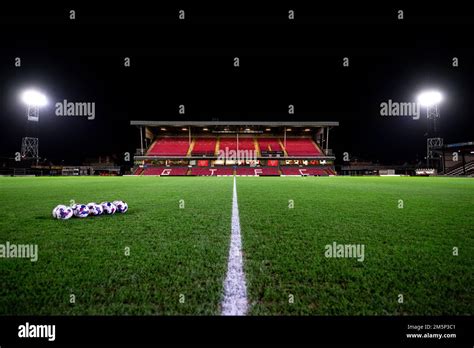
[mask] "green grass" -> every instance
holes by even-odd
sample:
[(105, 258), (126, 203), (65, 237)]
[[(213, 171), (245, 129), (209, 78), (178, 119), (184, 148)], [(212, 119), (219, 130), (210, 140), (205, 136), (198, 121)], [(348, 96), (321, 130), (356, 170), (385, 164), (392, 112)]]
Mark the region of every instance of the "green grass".
[[(443, 178), (367, 178), (343, 177), (321, 178), (236, 178), (242, 232), (244, 261), (251, 315), (403, 315), (474, 314), (474, 180)], [(147, 314), (156, 315), (219, 314), (228, 255), (232, 193), (232, 178), (81, 177), (65, 178), (0, 178), (0, 243), (39, 244), (39, 258), (37, 262), (21, 259), (0, 259), (0, 315), (98, 315)], [(68, 204), (71, 199), (84, 203), (118, 199), (128, 201), (130, 210), (127, 214), (65, 221), (52, 220), (51, 211), (56, 204)], [(365, 260), (325, 258), (324, 246), (333, 242), (365, 244)], [(459, 247), (459, 256), (452, 256), (453, 246)], [(69, 304), (70, 294), (76, 295), (76, 304)], [(396, 302), (400, 293), (404, 296), (404, 304)], [(288, 209), (289, 200), (294, 200), (294, 209)], [(185, 204), (185, 209), (178, 209), (181, 198)], [(125, 247), (130, 247), (130, 256), (125, 256)], [(294, 303), (289, 303), (289, 295), (294, 295)], [(184, 295), (185, 303), (180, 303), (180, 294)], [(398, 208), (400, 198), (405, 206)]]
[[(124, 314), (218, 314), (227, 259), (232, 196), (232, 178), (183, 178), (127, 177), (118, 178), (82, 177), (78, 178), (0, 178), (0, 243), (38, 244), (39, 258), (37, 262), (21, 259), (0, 259), (0, 314), (70, 315), (89, 314), (95, 315)], [(63, 221), (53, 220), (51, 210), (56, 204), (69, 204), (70, 199), (83, 203), (120, 199), (129, 202), (129, 212), (125, 214)], [(76, 304), (69, 304), (70, 294), (76, 295)], [(184, 209), (178, 209), (181, 198), (185, 204)], [(125, 256), (125, 247), (130, 247), (130, 256)], [(184, 294), (184, 303), (180, 303), (180, 294)]]
[[(474, 262), (474, 181), (469, 179), (439, 178), (362, 177), (358, 178), (320, 178), (238, 178), (239, 205), (251, 311), (254, 315), (306, 315), (409, 315), (474, 314), (473, 280)], [(365, 259), (362, 263), (354, 259), (324, 257), (325, 246), (334, 242), (345, 244), (365, 244)], [(459, 256), (453, 256), (453, 246), (459, 247)], [(399, 293), (403, 295), (404, 304), (397, 303)], [(294, 208), (289, 210), (289, 200), (294, 200)], [(399, 199), (403, 200), (403, 209), (398, 209)], [(294, 297), (294, 303), (289, 303), (290, 295)]]

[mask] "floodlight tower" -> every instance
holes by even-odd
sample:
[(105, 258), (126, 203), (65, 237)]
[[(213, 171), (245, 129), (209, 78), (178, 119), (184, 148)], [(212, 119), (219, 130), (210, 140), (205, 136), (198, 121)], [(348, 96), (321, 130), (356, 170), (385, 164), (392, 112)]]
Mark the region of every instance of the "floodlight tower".
[[(27, 116), (28, 124), (29, 126), (31, 121), (35, 126), (39, 121), (39, 107), (47, 105), (47, 100), (45, 96), (41, 93), (35, 90), (27, 90), (23, 92), (21, 97), (22, 101), (26, 104), (27, 108)], [(32, 159), (38, 163), (39, 159), (39, 140), (36, 133), (36, 126), (33, 135), (35, 136), (30, 136), (31, 134), (22, 138), (21, 153), (21, 158), (25, 160)], [(32, 127), (28, 127), (29, 130)]]
[(427, 163), (427, 167), (430, 167), (430, 164), (434, 165), (434, 162), (438, 161), (438, 168), (440, 163), (439, 164), (440, 157), (435, 154), (433, 150), (441, 148), (443, 145), (443, 138), (438, 136), (437, 122), (440, 116), (439, 111), (439, 105), (443, 98), (442, 94), (437, 91), (431, 90), (420, 93), (418, 97), (418, 101), (421, 106), (426, 107), (427, 113), (428, 130), (427, 133), (427, 152), (426, 157)]

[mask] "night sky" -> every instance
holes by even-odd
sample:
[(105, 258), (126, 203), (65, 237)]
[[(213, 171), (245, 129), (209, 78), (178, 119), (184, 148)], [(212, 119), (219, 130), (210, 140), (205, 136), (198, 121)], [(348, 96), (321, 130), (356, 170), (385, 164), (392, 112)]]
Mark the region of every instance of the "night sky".
[[(7, 7), (3, 2), (0, 7), (0, 158), (12, 157), (19, 149), (26, 125), (25, 107), (18, 98), (24, 88), (33, 86), (43, 91), (50, 101), (49, 106), (41, 109), (39, 129), (40, 155), (58, 163), (62, 160), (71, 163), (89, 157), (124, 153), (139, 147), (138, 130), (129, 124), (130, 120), (307, 121), (340, 121), (340, 126), (331, 132), (330, 144), (338, 158), (346, 151), (354, 157), (386, 163), (400, 163), (421, 161), (425, 153), (426, 118), (416, 121), (406, 117), (380, 117), (380, 103), (390, 99), (403, 102), (414, 101), (418, 92), (426, 88), (435, 88), (443, 92), (445, 99), (441, 105), (440, 135), (449, 143), (474, 140), (473, 94), (474, 50), (474, 18), (466, 6), (442, 7), (428, 2), (417, 7), (394, 3), (379, 5), (344, 5), (340, 2), (312, 8), (302, 2), (247, 4), (232, 1), (232, 6), (187, 4), (181, 1), (164, 7), (158, 2), (154, 7), (110, 4), (101, 8), (64, 4), (55, 7), (46, 5)], [(53, 104), (63, 100), (96, 103), (96, 118), (92, 122), (83, 117), (56, 117)], [(186, 104), (186, 115), (178, 115), (178, 104)], [(290, 22), (287, 17), (290, 9), (295, 9), (296, 20)], [(186, 10), (186, 20), (178, 20), (178, 9)], [(123, 67), (123, 57), (131, 57), (131, 68)], [(295, 104), (295, 115), (287, 115), (288, 104)], [(350, 67), (342, 67), (342, 57), (350, 57)], [(236, 55), (241, 61), (240, 69), (233, 66), (233, 59)], [(21, 57), (22, 67), (14, 67), (14, 57)], [(69, 9), (76, 10), (76, 20), (69, 20)], [(452, 57), (459, 57), (459, 67), (452, 67)], [(404, 10), (404, 20), (397, 20), (398, 9)]]

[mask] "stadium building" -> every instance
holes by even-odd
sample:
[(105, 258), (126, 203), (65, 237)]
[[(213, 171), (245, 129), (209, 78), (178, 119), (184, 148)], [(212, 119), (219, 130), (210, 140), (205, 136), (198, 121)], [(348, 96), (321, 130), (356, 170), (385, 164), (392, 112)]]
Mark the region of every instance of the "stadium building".
[(435, 151), (441, 154), (442, 164), (442, 172), (444, 175), (455, 176), (470, 176), (474, 175), (474, 142), (472, 141), (459, 143), (447, 144), (434, 150)]
[(338, 126), (339, 122), (223, 122), (131, 121), (131, 125), (139, 128), (140, 138), (140, 145), (134, 157), (135, 165), (133, 173), (137, 175), (182, 176), (227, 176), (231, 175), (244, 176), (327, 176), (336, 174), (334, 166), (335, 158), (329, 144), (329, 135), (332, 128)]

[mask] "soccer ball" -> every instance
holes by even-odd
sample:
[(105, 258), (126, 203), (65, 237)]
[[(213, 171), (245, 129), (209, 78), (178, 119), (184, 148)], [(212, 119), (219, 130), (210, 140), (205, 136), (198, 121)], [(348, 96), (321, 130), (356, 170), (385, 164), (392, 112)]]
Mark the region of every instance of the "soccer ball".
[(112, 203), (116, 206), (117, 212), (124, 213), (126, 213), (128, 210), (128, 204), (125, 202), (117, 200)]
[(117, 209), (115, 205), (113, 203), (109, 202), (102, 202), (101, 205), (105, 214), (110, 214), (110, 215), (115, 213)]
[(70, 218), (74, 215), (73, 210), (73, 209), (64, 205), (59, 205), (54, 208), (52, 213), (54, 218), (62, 220), (66, 220)]
[(89, 214), (89, 209), (86, 205), (82, 204), (76, 204), (75, 207), (74, 212), (74, 216), (81, 218), (84, 218), (88, 216)]
[(89, 215), (97, 216), (102, 214), (104, 210), (102, 206), (93, 202), (89, 203), (88, 202), (87, 206), (89, 210)]

